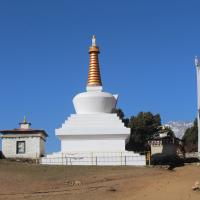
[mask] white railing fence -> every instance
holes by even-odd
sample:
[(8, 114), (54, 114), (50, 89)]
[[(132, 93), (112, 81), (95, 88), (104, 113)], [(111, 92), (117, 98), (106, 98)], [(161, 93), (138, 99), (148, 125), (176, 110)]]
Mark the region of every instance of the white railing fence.
[(98, 156), (82, 157), (65, 156), (61, 157), (49, 158), (45, 157), (40, 159), (40, 164), (55, 165), (85, 165), (100, 166), (105, 165), (103, 166), (112, 165), (125, 165), (123, 166), (130, 165), (142, 166), (146, 165), (146, 160), (145, 156)]

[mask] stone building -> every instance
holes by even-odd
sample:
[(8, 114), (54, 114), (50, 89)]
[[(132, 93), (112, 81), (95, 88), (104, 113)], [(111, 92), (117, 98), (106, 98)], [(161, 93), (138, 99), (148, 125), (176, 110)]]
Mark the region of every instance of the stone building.
[(2, 142), (2, 151), (3, 155), (7, 158), (28, 158), (32, 159), (40, 157), (44, 155), (45, 153), (45, 147), (46, 137), (48, 136), (45, 130), (35, 129), (30, 128), (31, 124), (27, 122), (26, 118), (25, 117), (23, 123), (19, 123), (20, 127), (15, 129), (9, 130), (0, 130)]
[(152, 138), (148, 141), (150, 148), (152, 160), (160, 160), (168, 158), (182, 157), (184, 153), (183, 151), (183, 147), (182, 142), (180, 139), (175, 137), (170, 130), (163, 126), (158, 132), (154, 134)]

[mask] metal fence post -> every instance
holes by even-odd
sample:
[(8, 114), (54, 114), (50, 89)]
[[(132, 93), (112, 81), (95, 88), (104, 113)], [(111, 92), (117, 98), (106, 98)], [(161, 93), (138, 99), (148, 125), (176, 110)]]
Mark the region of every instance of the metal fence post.
[(92, 161), (92, 167), (93, 165), (93, 152), (91, 153), (92, 159), (91, 158)]
[(148, 162), (149, 167), (151, 164), (151, 152), (149, 150), (146, 155), (146, 158)]
[(70, 164), (72, 165), (71, 157), (69, 157), (70, 159)]

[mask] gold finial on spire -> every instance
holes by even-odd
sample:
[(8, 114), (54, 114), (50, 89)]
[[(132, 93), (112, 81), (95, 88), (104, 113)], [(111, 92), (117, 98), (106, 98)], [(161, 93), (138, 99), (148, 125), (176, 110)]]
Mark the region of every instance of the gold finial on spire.
[(89, 50), (90, 58), (89, 67), (88, 82), (87, 86), (102, 86), (100, 71), (98, 58), (98, 54), (100, 53), (99, 49), (96, 45), (96, 39), (95, 35), (93, 35), (92, 40), (92, 46), (90, 46)]
[(24, 119), (23, 123), (26, 124), (27, 124), (27, 120), (25, 115), (24, 118)]
[(23, 122), (20, 122), (19, 124), (21, 129), (29, 129), (31, 125), (32, 124), (28, 122), (26, 118), (26, 116), (24, 116)]

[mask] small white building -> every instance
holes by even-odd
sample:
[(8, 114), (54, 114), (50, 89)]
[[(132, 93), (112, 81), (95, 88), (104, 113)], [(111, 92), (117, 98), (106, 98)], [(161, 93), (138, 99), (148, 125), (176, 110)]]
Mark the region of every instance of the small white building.
[(6, 159), (7, 158), (27, 158), (34, 159), (45, 155), (45, 145), (47, 134), (44, 130), (30, 128), (31, 124), (26, 121), (26, 117), (22, 123), (19, 123), (20, 127), (12, 130), (0, 130), (2, 142), (2, 152)]

